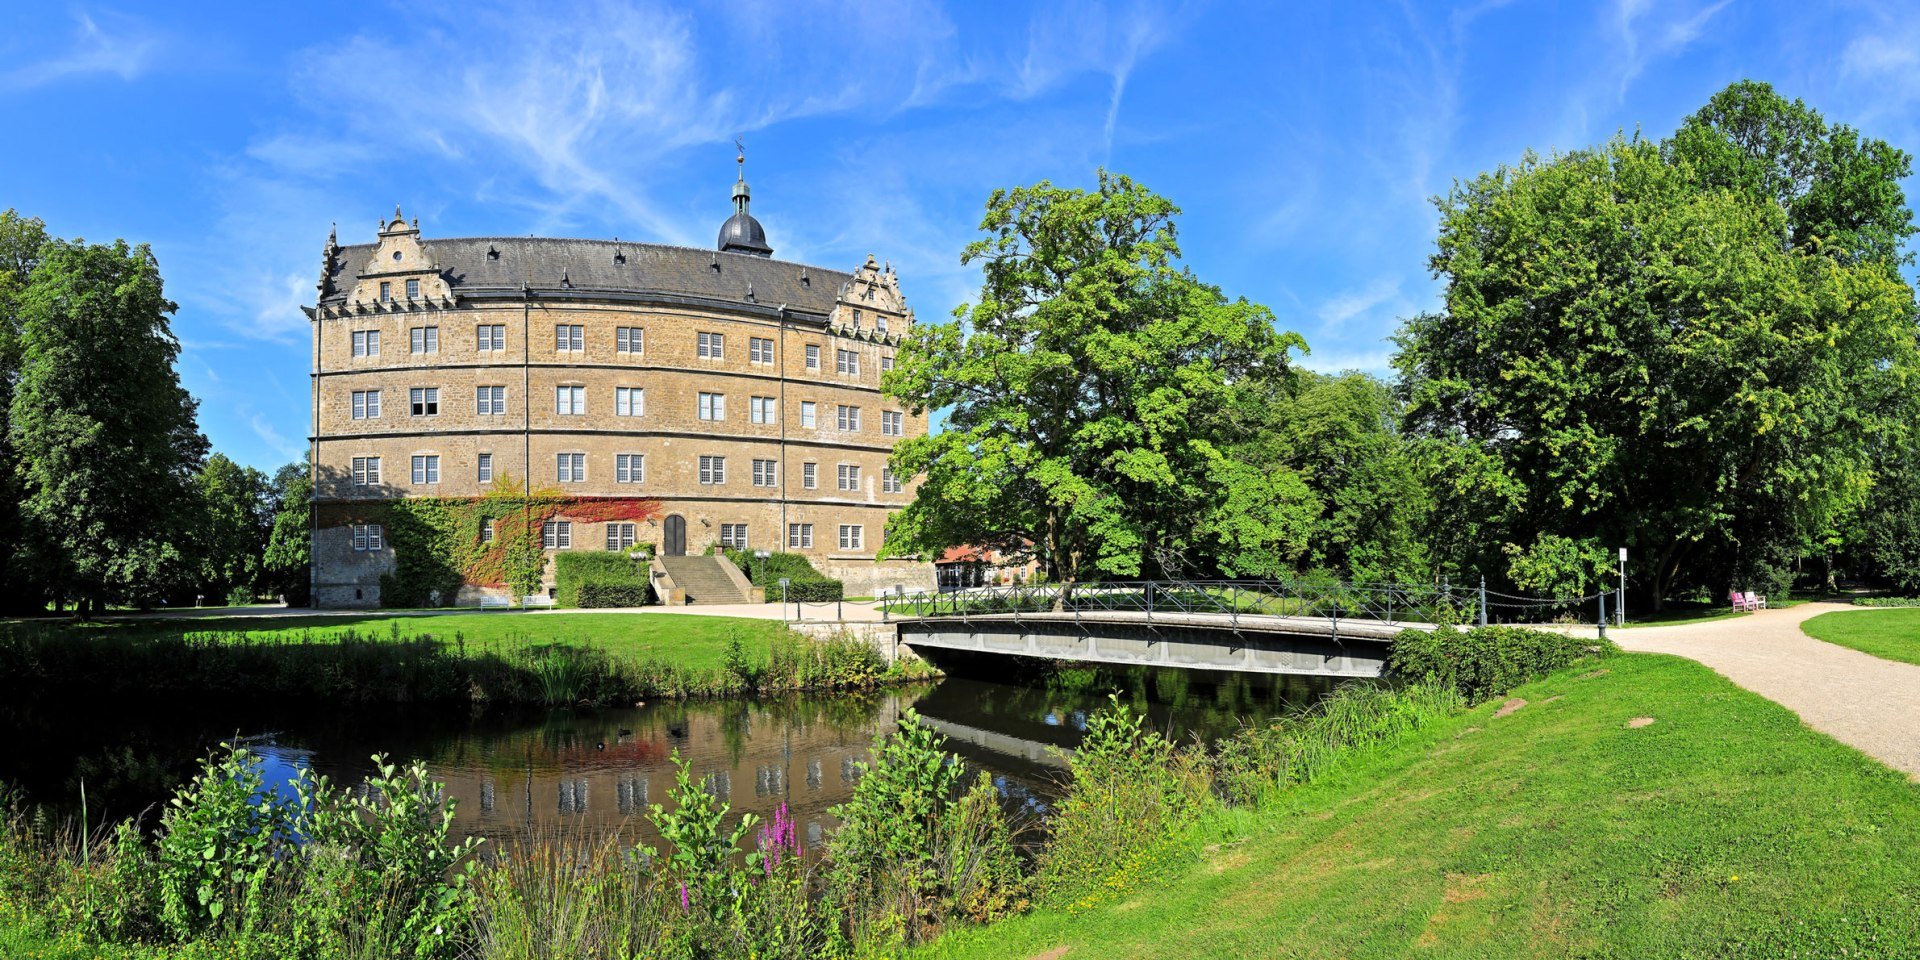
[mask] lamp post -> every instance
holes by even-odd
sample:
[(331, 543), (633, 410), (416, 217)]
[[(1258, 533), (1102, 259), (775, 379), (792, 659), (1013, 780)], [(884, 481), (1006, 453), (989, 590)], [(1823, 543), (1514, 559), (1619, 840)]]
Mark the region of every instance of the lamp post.
[(1625, 567), (1628, 550), (1623, 546), (1618, 549), (1619, 567), (1619, 591), (1616, 606), (1616, 619), (1619, 626), (1624, 627), (1625, 623), (1624, 602), (1626, 586)]
[(781, 601), (783, 609), (783, 618), (785, 611), (784, 609), (788, 601), (788, 588), (792, 579), (787, 577), (783, 577), (778, 579), (778, 584), (781, 590)]

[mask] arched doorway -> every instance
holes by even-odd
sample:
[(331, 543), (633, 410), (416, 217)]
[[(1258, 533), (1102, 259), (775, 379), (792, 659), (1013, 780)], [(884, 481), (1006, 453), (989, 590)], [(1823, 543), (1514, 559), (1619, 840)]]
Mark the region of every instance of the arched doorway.
[(667, 516), (664, 521), (664, 542), (662, 546), (662, 555), (667, 556), (685, 556), (686, 545), (685, 534), (685, 521), (683, 517), (677, 514)]

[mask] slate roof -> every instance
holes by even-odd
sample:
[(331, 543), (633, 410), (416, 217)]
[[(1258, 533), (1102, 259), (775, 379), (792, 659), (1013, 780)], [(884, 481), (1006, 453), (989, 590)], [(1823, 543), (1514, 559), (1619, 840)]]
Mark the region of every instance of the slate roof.
[[(456, 296), (484, 292), (518, 292), (526, 285), (546, 292), (563, 288), (602, 293), (657, 294), (736, 302), (750, 301), (769, 308), (785, 303), (790, 310), (830, 314), (839, 289), (853, 277), (849, 273), (745, 254), (634, 242), (543, 238), (481, 237), (423, 240), (424, 251), (447, 280)], [(343, 303), (377, 245), (358, 244), (340, 247), (330, 268), (328, 291), (321, 304)]]

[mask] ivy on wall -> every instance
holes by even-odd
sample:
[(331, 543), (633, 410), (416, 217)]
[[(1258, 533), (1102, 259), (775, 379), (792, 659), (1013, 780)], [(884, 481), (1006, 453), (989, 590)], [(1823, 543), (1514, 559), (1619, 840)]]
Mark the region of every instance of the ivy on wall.
[[(462, 584), (511, 587), (516, 596), (533, 592), (541, 581), (546, 559), (541, 547), (541, 527), (555, 518), (586, 523), (653, 521), (662, 514), (660, 502), (652, 499), (571, 496), (552, 488), (529, 489), (514, 478), (502, 475), (483, 496), (467, 498), (411, 498), (379, 502), (328, 504), (322, 506), (321, 523), (331, 526), (356, 523), (380, 523), (395, 557), (395, 570), (382, 578), (381, 602), (386, 606), (430, 606), (451, 604)], [(483, 533), (491, 523), (492, 536), (483, 542)]]

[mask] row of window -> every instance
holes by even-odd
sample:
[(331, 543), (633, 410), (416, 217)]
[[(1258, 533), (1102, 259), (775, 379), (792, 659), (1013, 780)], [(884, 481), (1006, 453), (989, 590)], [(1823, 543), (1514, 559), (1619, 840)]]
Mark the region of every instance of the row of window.
[[(586, 350), (586, 331), (583, 325), (560, 324), (554, 326), (554, 348), (556, 353), (580, 353)], [(409, 328), (409, 353), (417, 355), (438, 354), (440, 346), (440, 331), (437, 325)], [(480, 324), (475, 327), (476, 352), (503, 352), (506, 348), (506, 326), (502, 324)], [(725, 360), (726, 335), (721, 333), (696, 332), (696, 356), (703, 360)], [(640, 354), (644, 352), (645, 330), (640, 327), (616, 327), (614, 344), (616, 354)], [(353, 357), (378, 357), (381, 351), (381, 332), (376, 329), (351, 332), (351, 353)], [(753, 365), (772, 365), (775, 361), (775, 343), (771, 338), (748, 337), (748, 360)], [(835, 370), (840, 375), (857, 376), (861, 373), (860, 353), (855, 350), (835, 348)], [(821, 370), (823, 349), (817, 344), (805, 344), (804, 348), (805, 370)], [(884, 354), (880, 360), (882, 372), (893, 368), (893, 356)]]
[[(573, 521), (553, 520), (541, 524), (542, 547), (549, 550), (569, 550), (573, 548)], [(604, 546), (607, 551), (625, 552), (637, 544), (637, 524), (629, 522), (607, 522), (605, 526)], [(381, 524), (355, 524), (351, 526), (352, 550), (358, 552), (377, 552), (384, 549), (384, 530)], [(734, 549), (749, 549), (751, 539), (747, 523), (721, 523), (720, 542), (723, 547)], [(810, 523), (788, 523), (787, 528), (787, 548), (792, 549), (812, 549), (814, 544), (814, 525)], [(864, 550), (864, 524), (840, 524), (838, 528), (838, 545), (841, 550)], [(496, 533), (493, 520), (483, 522), (479, 536), (482, 543), (491, 543)]]
[[(564, 483), (580, 483), (588, 480), (585, 453), (565, 452), (556, 454), (556, 481)], [(382, 483), (382, 456), (361, 456), (351, 458), (350, 474), (354, 486), (375, 486)], [(441, 457), (436, 454), (411, 455), (409, 477), (415, 485), (438, 484), (441, 479)], [(645, 455), (637, 453), (615, 454), (615, 482), (623, 484), (645, 483)], [(701, 485), (721, 485), (727, 482), (727, 456), (700, 455), (697, 462), (697, 479)], [(773, 459), (752, 458), (750, 474), (751, 486), (771, 488), (779, 485), (779, 462)], [(856, 464), (837, 464), (837, 486), (840, 491), (859, 491), (861, 482), (862, 466)], [(493, 454), (480, 452), (476, 458), (476, 481), (489, 484), (494, 478)], [(881, 468), (881, 488), (884, 493), (901, 493), (904, 486), (891, 468)], [(802, 489), (817, 489), (817, 462), (802, 462), (801, 482)]]
[[(555, 387), (555, 415), (584, 416), (587, 412), (587, 387), (565, 384)], [(485, 385), (475, 387), (475, 412), (481, 416), (504, 416), (507, 412), (505, 386)], [(351, 391), (351, 416), (353, 420), (378, 419), (382, 416), (381, 389)], [(645, 416), (645, 392), (640, 387), (615, 387), (614, 408), (617, 417)], [(440, 387), (409, 388), (409, 411), (411, 416), (437, 416), (440, 412)], [(702, 391), (697, 393), (696, 408), (698, 420), (726, 421), (726, 394)], [(778, 422), (776, 397), (750, 396), (748, 417), (753, 424), (773, 424)], [(861, 406), (836, 405), (835, 422), (839, 431), (856, 432), (861, 429)], [(886, 436), (904, 435), (904, 412), (881, 411), (881, 433)], [(800, 401), (800, 425), (804, 428), (817, 428), (818, 404), (813, 401)]]

